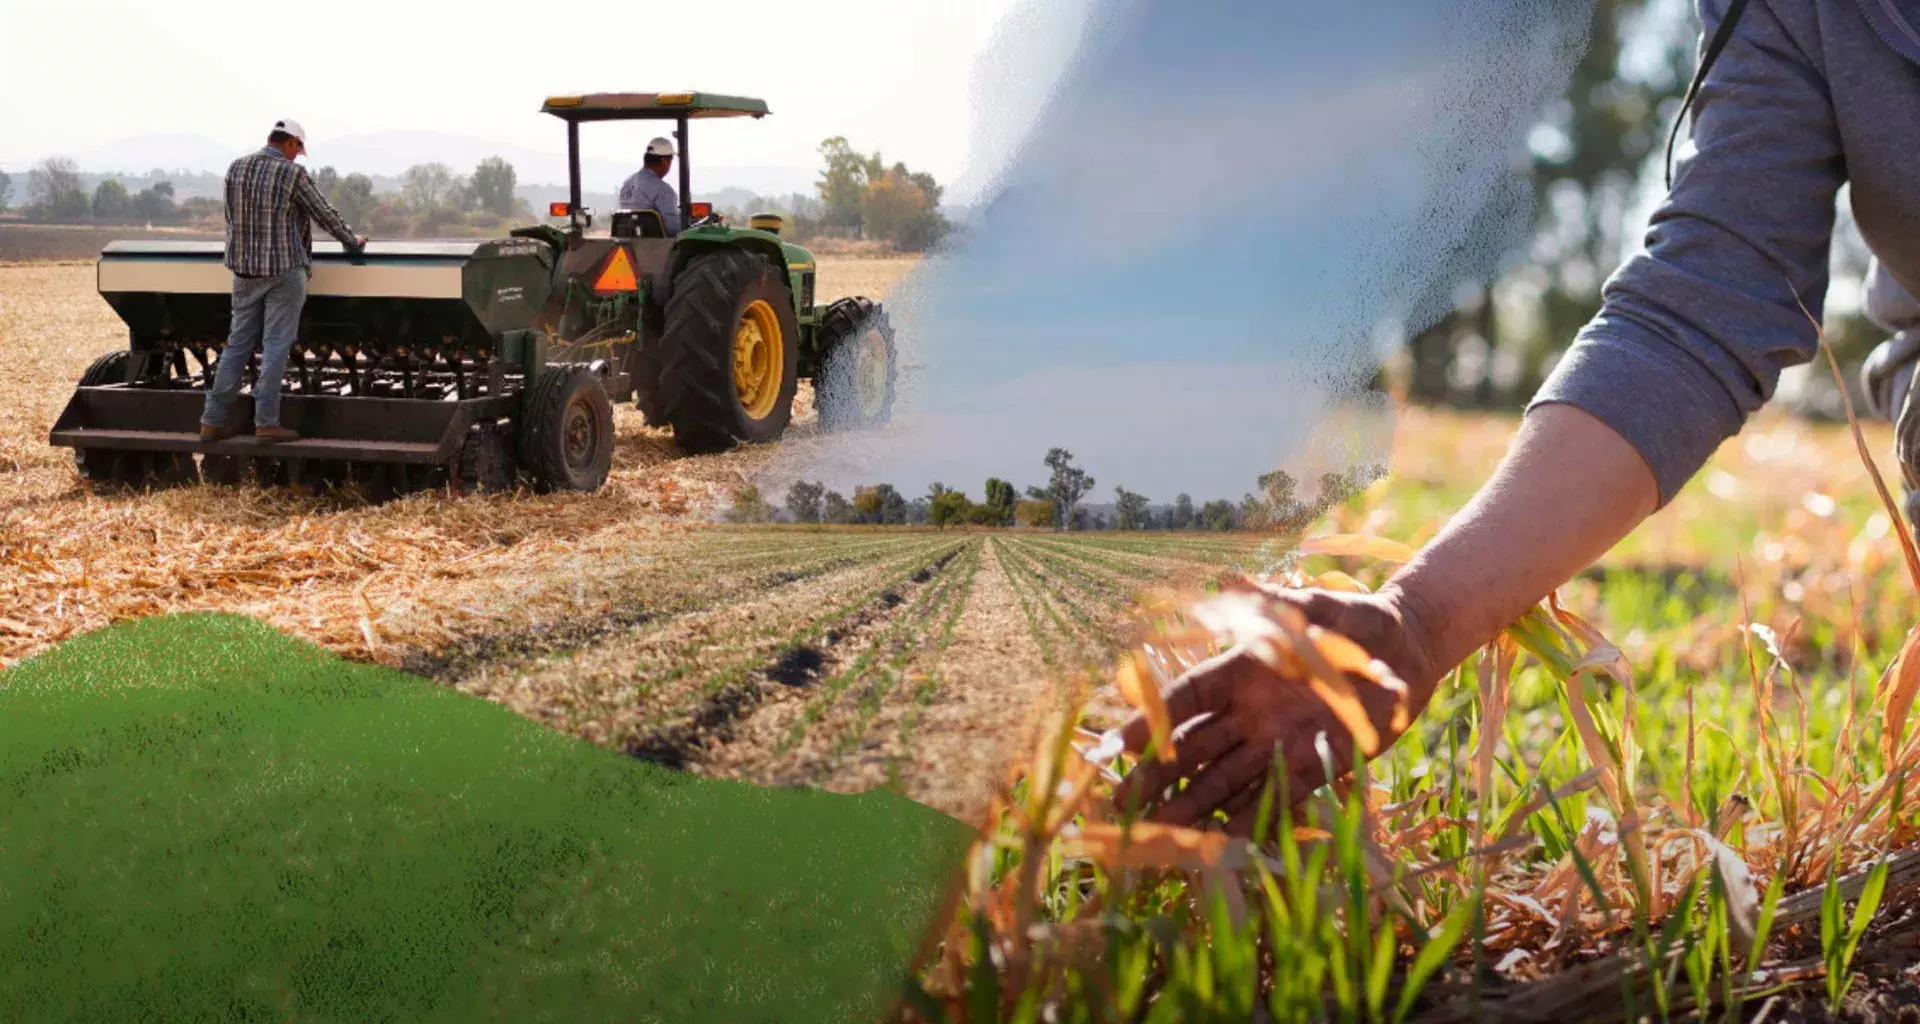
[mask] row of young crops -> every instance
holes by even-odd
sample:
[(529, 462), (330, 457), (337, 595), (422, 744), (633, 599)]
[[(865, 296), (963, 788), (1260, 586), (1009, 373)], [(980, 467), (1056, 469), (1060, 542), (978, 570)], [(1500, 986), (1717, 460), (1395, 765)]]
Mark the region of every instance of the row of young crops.
[(848, 792), (884, 786), (959, 814), (976, 808), (1012, 752), (1006, 741), (1056, 689), (1062, 671), (1104, 658), (1124, 636), (1127, 611), (1136, 595), (1162, 582), (1247, 558), (1256, 545), (1246, 538), (1172, 537), (1158, 546), (1069, 536), (773, 527), (711, 530), (657, 547), (624, 585), (628, 595), (594, 617), (468, 644), (429, 667), (432, 674), (570, 733), (662, 764), (771, 784), (808, 784)]

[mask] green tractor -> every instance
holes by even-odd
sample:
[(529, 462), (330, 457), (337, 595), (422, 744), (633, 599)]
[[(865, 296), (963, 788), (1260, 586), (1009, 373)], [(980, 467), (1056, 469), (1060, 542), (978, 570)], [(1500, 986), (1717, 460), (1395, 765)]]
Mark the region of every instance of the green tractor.
[[(608, 478), (613, 452), (612, 401), (634, 400), (649, 424), (669, 426), (681, 451), (698, 454), (780, 439), (790, 422), (799, 379), (812, 379), (821, 427), (830, 431), (874, 428), (890, 420), (896, 389), (896, 345), (885, 310), (865, 297), (815, 304), (816, 260), (786, 238), (781, 217), (759, 214), (739, 228), (691, 198), (687, 124), (694, 119), (765, 116), (761, 100), (701, 93), (614, 93), (548, 97), (541, 109), (567, 124), (569, 199), (549, 211), (566, 225), (527, 227), (491, 241), (372, 242), (361, 252), (317, 243), (309, 296), (282, 389), (282, 422), (302, 435), (297, 441), (265, 445), (246, 434), (215, 442), (198, 441), (198, 415), (227, 331), (230, 279), (219, 242), (113, 242), (103, 250), (98, 271), (99, 292), (129, 326), (130, 344), (90, 366), (50, 435), (50, 443), (73, 448), (80, 475), (92, 481), (141, 486), (252, 474), (270, 484), (360, 483), (381, 495), (457, 482), (490, 490), (524, 482), (542, 490), (596, 490)], [(660, 119), (675, 124), (682, 231), (671, 237), (655, 211), (612, 211), (606, 235), (590, 235), (595, 215), (582, 205), (579, 136), (583, 122)], [(234, 426), (244, 432), (252, 420), (250, 392), (236, 405)]]
[[(785, 240), (781, 217), (756, 214), (745, 229), (728, 225), (706, 204), (692, 202), (687, 127), (692, 118), (766, 116), (767, 105), (761, 100), (701, 93), (550, 96), (541, 109), (567, 123), (570, 202), (551, 211), (568, 217), (568, 229), (521, 229), (516, 235), (549, 237), (569, 289), (553, 306), (555, 336), (634, 336), (626, 365), (639, 406), (651, 424), (671, 426), (681, 448), (705, 453), (739, 443), (777, 440), (788, 426), (798, 379), (812, 379), (824, 429), (878, 426), (890, 417), (896, 382), (896, 347), (884, 310), (866, 298), (848, 298), (821, 308), (814, 303), (816, 261), (808, 251)], [(607, 238), (586, 236), (593, 214), (581, 208), (579, 127), (588, 121), (672, 120), (678, 159), (682, 231), (670, 239), (652, 211), (615, 211)]]

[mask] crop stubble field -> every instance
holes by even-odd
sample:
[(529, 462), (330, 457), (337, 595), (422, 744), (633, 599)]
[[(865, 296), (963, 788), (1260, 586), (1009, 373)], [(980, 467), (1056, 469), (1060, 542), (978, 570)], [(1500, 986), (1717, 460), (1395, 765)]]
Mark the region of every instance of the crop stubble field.
[[(90, 263), (0, 266), (0, 343), (17, 356), (0, 394), (0, 666), (17, 661), (77, 633), (131, 617), (210, 608), (249, 614), (350, 657), (413, 669), (594, 742), (705, 773), (847, 791), (885, 785), (959, 815), (979, 806), (1015, 735), (1057, 671), (1108, 649), (1123, 635), (1125, 606), (1135, 590), (1219, 566), (1257, 550), (1257, 537), (1188, 537), (1157, 547), (1106, 539), (841, 528), (732, 528), (709, 525), (728, 491), (775, 457), (773, 446), (697, 458), (675, 457), (667, 431), (646, 428), (631, 406), (616, 409), (616, 459), (609, 484), (595, 495), (417, 495), (375, 508), (351, 499), (205, 486), (140, 494), (91, 493), (79, 484), (68, 452), (46, 446), (45, 434), (89, 360), (125, 342), (121, 324), (94, 292)], [(913, 265), (910, 259), (823, 259), (822, 298), (856, 293), (880, 296)], [(818, 437), (806, 388), (786, 447), (804, 449)]]

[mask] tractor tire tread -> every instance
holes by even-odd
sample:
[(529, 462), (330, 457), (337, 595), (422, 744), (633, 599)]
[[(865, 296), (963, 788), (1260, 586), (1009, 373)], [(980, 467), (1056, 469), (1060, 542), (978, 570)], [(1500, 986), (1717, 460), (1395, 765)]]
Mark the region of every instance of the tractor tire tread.
[[(611, 403), (598, 376), (585, 366), (556, 366), (544, 369), (533, 383), (526, 410), (519, 453), (530, 473), (535, 489), (543, 493), (559, 490), (595, 491), (604, 483), (610, 469), (613, 432)], [(600, 451), (583, 476), (577, 475), (567, 466), (564, 447), (565, 412), (576, 393), (585, 387), (600, 427)]]
[[(765, 257), (740, 249), (720, 249), (694, 257), (676, 276), (665, 310), (665, 323), (660, 345), (658, 406), (664, 420), (672, 426), (677, 446), (689, 454), (704, 454), (728, 450), (743, 438), (733, 382), (732, 349), (736, 312), (744, 295), (776, 269)], [(789, 378), (799, 337), (792, 327), (791, 298), (779, 311), (783, 324), (794, 335), (785, 339)], [(781, 386), (788, 395), (782, 408), (776, 405), (772, 429), (764, 432), (776, 436), (784, 431), (791, 408), (792, 379)]]
[[(815, 383), (815, 400), (822, 430), (835, 431), (880, 426), (890, 421), (896, 395), (898, 371), (897, 347), (893, 330), (883, 305), (863, 296), (836, 299), (822, 315), (818, 331), (819, 375)], [(836, 394), (843, 387), (851, 388), (851, 383), (839, 384), (832, 381), (836, 349), (855, 338), (865, 326), (876, 323), (879, 327), (886, 344), (887, 371), (885, 400), (880, 412), (871, 423), (862, 423), (854, 394)]]

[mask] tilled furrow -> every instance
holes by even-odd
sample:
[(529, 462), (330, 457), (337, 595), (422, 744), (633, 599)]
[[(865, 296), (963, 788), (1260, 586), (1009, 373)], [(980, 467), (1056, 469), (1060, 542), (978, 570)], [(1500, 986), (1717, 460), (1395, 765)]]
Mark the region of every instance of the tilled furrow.
[(624, 747), (632, 755), (672, 767), (689, 767), (704, 774), (746, 777), (761, 748), (750, 740), (759, 733), (740, 720), (761, 707), (764, 701), (809, 684), (842, 659), (844, 651), (865, 648), (876, 631), (897, 631), (901, 624), (917, 622), (920, 610), (940, 605), (954, 575), (948, 570), (962, 551), (954, 546), (891, 583), (872, 598), (786, 638), (776, 650), (751, 662), (739, 662), (686, 713), (663, 727), (640, 736)]
[(949, 630), (978, 561), (979, 543), (972, 540), (926, 579), (918, 594), (898, 604), (889, 616), (870, 620), (820, 653), (820, 661), (809, 678), (785, 680), (790, 685), (741, 727), (735, 743), (710, 757), (706, 770), (769, 784), (812, 784), (842, 790), (833, 777), (840, 758), (860, 742), (870, 721), (910, 674), (909, 666), (921, 651), (938, 646)]
[(580, 650), (523, 661), (484, 664), (456, 684), (461, 690), (493, 699), (537, 719), (588, 739), (623, 748), (693, 713), (732, 682), (770, 662), (788, 638), (826, 632), (907, 581), (937, 555), (937, 545), (924, 541), (883, 561), (871, 560), (750, 595), (721, 595), (702, 608), (662, 620), (645, 622), (627, 633)]
[(441, 647), (413, 654), (400, 666), (410, 672), (450, 682), (470, 680), (489, 670), (509, 673), (527, 663), (631, 636), (636, 629), (669, 621), (728, 601), (755, 596), (875, 562), (910, 546), (891, 537), (884, 543), (795, 547), (707, 561), (698, 546), (658, 556), (654, 564), (633, 573), (625, 583), (626, 593), (591, 614), (470, 635)]
[(1028, 622), (996, 554), (983, 553), (947, 642), (928, 665), (910, 694), (890, 704), (874, 722), (870, 732), (887, 740), (882, 748), (862, 751), (842, 768), (841, 783), (851, 790), (882, 785), (966, 821), (978, 820), (1008, 764), (1032, 747), (1034, 727), (1063, 695), (1062, 678), (1045, 664)]
[(1075, 663), (1082, 665), (1102, 665), (1124, 635), (1125, 626), (1120, 611), (1124, 604), (1124, 594), (1076, 585), (1073, 575), (1048, 566), (1026, 545), (1017, 541), (1009, 546), (1016, 570), (1031, 582), (1035, 593), (1050, 610), (1050, 615), (1062, 633), (1070, 637), (1075, 648)]

